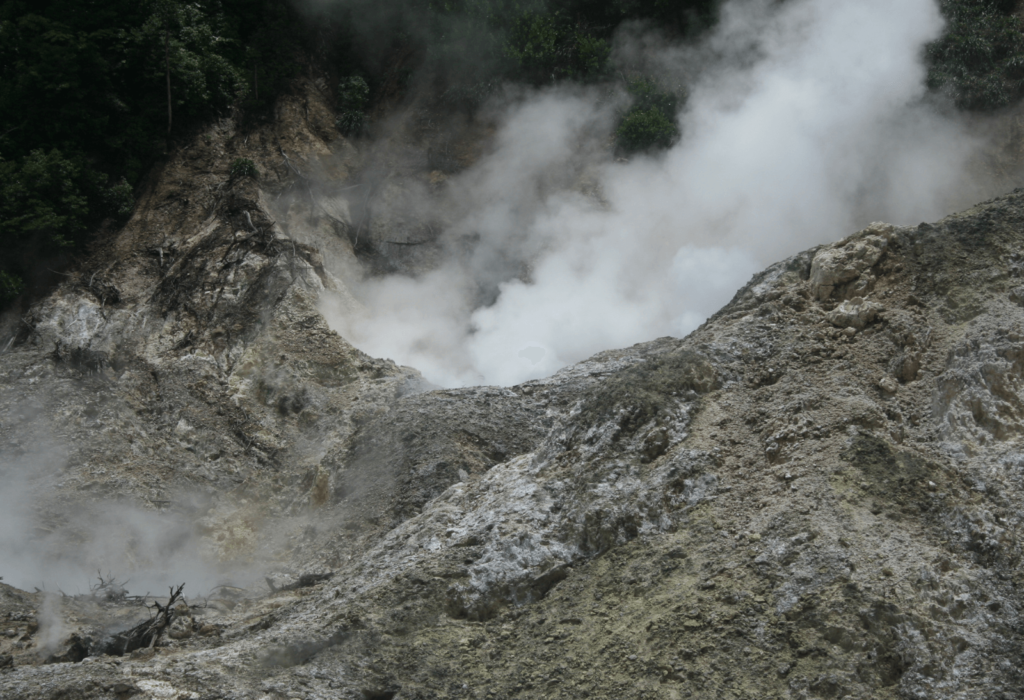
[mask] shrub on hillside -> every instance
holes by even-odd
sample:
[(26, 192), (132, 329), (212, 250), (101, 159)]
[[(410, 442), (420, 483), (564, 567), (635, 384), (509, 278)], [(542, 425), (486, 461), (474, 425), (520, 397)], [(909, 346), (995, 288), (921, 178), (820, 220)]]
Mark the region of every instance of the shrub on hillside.
[(338, 91), (338, 100), (340, 107), (340, 112), (335, 123), (337, 129), (346, 136), (355, 135), (362, 131), (365, 123), (366, 110), (369, 105), (370, 88), (367, 82), (362, 76), (352, 75), (340, 81)]
[(237, 158), (232, 164), (230, 170), (230, 177), (233, 179), (239, 179), (248, 177), (253, 178), (258, 178), (259, 174), (258, 170), (255, 164), (252, 160), (245, 158)]
[(24, 290), (24, 283), (20, 277), (11, 273), (0, 271), (0, 304), (6, 303), (15, 298)]
[(135, 201), (132, 186), (122, 177), (119, 182), (107, 189), (105, 198), (108, 210), (110, 215), (121, 221), (126, 220), (131, 214), (134, 208)]
[(629, 82), (626, 87), (633, 100), (630, 108), (623, 116), (616, 131), (616, 136), (619, 147), (628, 153), (640, 152), (668, 148), (679, 138), (679, 131), (676, 121), (676, 115), (679, 105), (679, 99), (675, 94), (661, 90), (653, 81), (647, 78), (639, 78)]

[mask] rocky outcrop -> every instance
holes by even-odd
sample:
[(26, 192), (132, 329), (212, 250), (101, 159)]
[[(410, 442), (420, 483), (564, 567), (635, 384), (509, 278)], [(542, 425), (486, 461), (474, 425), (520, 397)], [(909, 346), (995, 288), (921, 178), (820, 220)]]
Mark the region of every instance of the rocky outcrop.
[[(907, 228), (876, 224), (842, 241), (799, 254), (762, 272), (695, 333), (605, 352), (547, 378), (515, 387), (431, 390), (414, 371), (365, 356), (328, 329), (316, 306), (322, 290), (346, 291), (324, 262), (355, 255), (340, 184), (327, 214), (301, 173), (336, 168), (336, 185), (358, 170), (357, 153), (300, 109), (283, 106), (295, 122), (237, 135), (225, 124), (169, 161), (127, 229), (39, 307), (0, 364), (0, 432), (5, 468), (36, 500), (34, 545), (71, 556), (117, 526), (119, 511), (154, 519), (178, 537), (136, 552), (140, 570), (170, 561), (169, 579), (184, 571), (178, 551), (231, 565), (232, 584), (187, 602), (156, 647), (119, 657), (99, 640), (146, 617), (143, 601), (120, 595), (43, 599), (42, 594), (0, 589), (0, 678), (5, 698), (686, 698), (1021, 698), (1022, 575), (1024, 317), (1020, 313), (1024, 196), (1020, 191), (931, 225)], [(174, 174), (214, 171), (237, 154), (255, 159), (264, 175), (260, 182), (230, 182), (225, 173), (178, 188)], [(73, 636), (84, 659), (53, 659)]]

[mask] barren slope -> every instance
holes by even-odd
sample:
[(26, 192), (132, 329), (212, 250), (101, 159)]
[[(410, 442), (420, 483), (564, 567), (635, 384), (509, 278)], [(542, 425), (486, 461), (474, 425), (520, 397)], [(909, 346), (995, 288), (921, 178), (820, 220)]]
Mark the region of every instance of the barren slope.
[[(693, 335), (606, 352), (549, 378), (517, 387), (430, 391), (414, 371), (364, 356), (328, 329), (315, 304), (322, 289), (345, 290), (322, 260), (351, 256), (355, 239), (341, 187), (359, 167), (358, 156), (318, 122), (317, 90), (311, 85), (276, 125), (244, 136), (227, 124), (174, 157), (154, 179), (148, 199), (122, 234), (36, 310), (27, 330), (0, 360), (0, 449), (8, 476), (26, 478), (35, 498), (36, 545), (73, 556), (109, 530), (95, 524), (130, 506), (183, 531), (184, 551), (224, 562), (237, 587), (191, 603), (153, 651), (97, 656), (102, 637), (143, 611), (126, 603), (62, 598), (63, 638), (46, 646), (42, 596), (4, 588), (0, 604), (0, 687), (4, 698), (979, 698), (1023, 698), (1020, 537), (1024, 491), (1024, 193), (1014, 193), (935, 224), (903, 229), (882, 224), (769, 267)], [(130, 540), (139, 569), (157, 568), (171, 584), (186, 578), (177, 554), (165, 560)], [(227, 182), (226, 168), (237, 154), (252, 157), (266, 175), (259, 181)], [(301, 172), (333, 170), (338, 192), (313, 192)], [(72, 630), (88, 657), (78, 663), (40, 663), (73, 647)]]

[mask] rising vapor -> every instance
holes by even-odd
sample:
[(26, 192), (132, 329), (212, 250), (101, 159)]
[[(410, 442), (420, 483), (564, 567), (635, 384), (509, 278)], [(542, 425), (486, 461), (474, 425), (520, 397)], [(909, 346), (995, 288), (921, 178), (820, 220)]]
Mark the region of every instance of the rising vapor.
[[(447, 386), (487, 383), (509, 385), (546, 375), (601, 350), (668, 335), (685, 336), (722, 305), (756, 270), (803, 248), (842, 237), (874, 219), (907, 224), (937, 218), (963, 202), (954, 198), (965, 186), (965, 165), (979, 144), (961, 125), (925, 105), (923, 46), (940, 35), (944, 23), (934, 0), (791, 0), (734, 0), (723, 7), (720, 25), (699, 47), (658, 46), (634, 31), (620, 35), (615, 54), (662, 66), (662, 74), (687, 77), (690, 95), (679, 121), (683, 137), (668, 153), (621, 163), (588, 151), (612, 130), (615, 102), (600, 93), (554, 88), (518, 100), (503, 116), (494, 151), (453, 182), (450, 192), (459, 214), (450, 231), (480, 236), (474, 252), (418, 279), (397, 276), (366, 279), (356, 288), (366, 313), (326, 313), (337, 330), (361, 349), (420, 369), (429, 380)], [(598, 196), (581, 194), (572, 181), (591, 177)], [(478, 290), (491, 286), (497, 294), (481, 303)]]

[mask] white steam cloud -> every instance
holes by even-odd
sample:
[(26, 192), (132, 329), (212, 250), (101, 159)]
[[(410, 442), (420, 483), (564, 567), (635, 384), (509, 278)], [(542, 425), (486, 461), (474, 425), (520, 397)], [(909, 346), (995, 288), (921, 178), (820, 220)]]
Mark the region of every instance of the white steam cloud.
[[(20, 427), (19, 439), (0, 448), (0, 577), (4, 583), (25, 590), (41, 589), (50, 593), (60, 592), (70, 595), (88, 593), (98, 582), (98, 574), (127, 584), (126, 588), (133, 594), (162, 594), (169, 585), (187, 582), (189, 595), (201, 594), (226, 581), (240, 586), (257, 579), (258, 567), (247, 550), (238, 558), (219, 557), (197, 530), (197, 514), (208, 508), (200, 507), (202, 495), (172, 494), (181, 512), (147, 510), (125, 498), (80, 501), (56, 491), (63, 479), (74, 479), (74, 474), (67, 469), (70, 451), (54, 437), (43, 400), (35, 399), (12, 404), (5, 417)], [(60, 625), (53, 621), (52, 634), (60, 635)], [(220, 529), (231, 536), (230, 527)], [(47, 619), (58, 620), (55, 613)]]
[[(962, 201), (952, 199), (963, 186), (966, 162), (978, 145), (961, 126), (924, 106), (923, 45), (939, 36), (943, 25), (935, 0), (751, 0), (727, 2), (715, 34), (698, 47), (658, 47), (648, 38), (622, 35), (616, 52), (623, 60), (639, 58), (688, 83), (690, 95), (679, 121), (683, 138), (666, 155), (620, 163), (593, 154), (606, 151), (616, 105), (600, 94), (553, 89), (520, 100), (504, 116), (493, 152), (452, 183), (452, 232), (479, 236), (471, 253), (454, 257), (440, 269), (415, 279), (396, 276), (364, 280), (356, 289), (366, 313), (327, 313), (339, 332), (363, 350), (419, 368), (429, 380), (441, 385), (510, 384), (544, 376), (599, 351), (667, 335), (684, 336), (720, 307), (759, 269), (800, 249), (843, 236), (875, 219), (907, 224), (937, 218)], [(587, 182), (598, 196), (584, 196)]]

